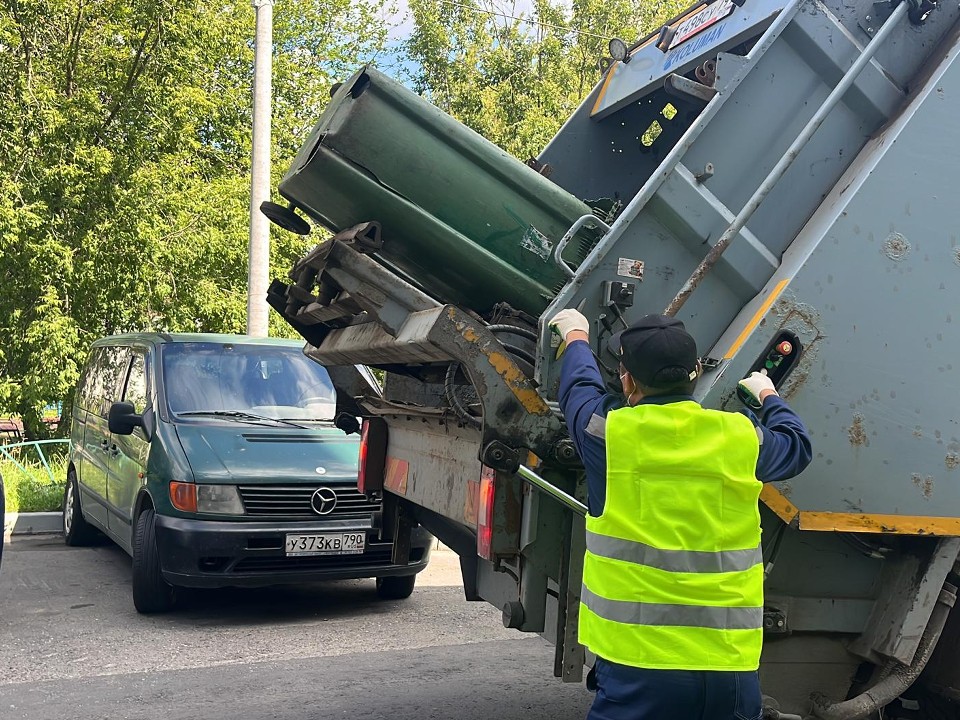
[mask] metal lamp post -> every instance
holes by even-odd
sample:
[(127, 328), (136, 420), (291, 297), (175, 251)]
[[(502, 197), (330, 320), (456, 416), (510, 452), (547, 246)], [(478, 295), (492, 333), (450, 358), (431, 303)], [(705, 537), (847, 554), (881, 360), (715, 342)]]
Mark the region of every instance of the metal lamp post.
[(256, 12), (255, 57), (254, 62), (252, 146), (247, 311), (246, 333), (251, 336), (264, 337), (269, 335), (268, 308), (266, 301), (268, 282), (270, 249), (269, 236), (269, 221), (259, 210), (261, 202), (269, 199), (270, 191), (271, 101), (272, 89), (272, 46), (273, 0), (252, 0)]

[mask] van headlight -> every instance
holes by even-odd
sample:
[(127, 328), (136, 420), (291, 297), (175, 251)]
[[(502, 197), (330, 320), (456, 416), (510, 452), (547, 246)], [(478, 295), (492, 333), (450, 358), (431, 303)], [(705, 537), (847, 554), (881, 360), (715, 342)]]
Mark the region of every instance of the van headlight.
[(197, 484), (197, 513), (203, 513), (241, 515), (246, 514), (238, 491), (236, 485), (221, 485)]

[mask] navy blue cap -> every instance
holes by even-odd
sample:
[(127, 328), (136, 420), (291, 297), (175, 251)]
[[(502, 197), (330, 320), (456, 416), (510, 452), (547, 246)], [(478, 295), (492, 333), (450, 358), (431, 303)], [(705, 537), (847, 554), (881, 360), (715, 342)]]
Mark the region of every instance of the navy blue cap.
[(620, 360), (623, 365), (637, 381), (650, 388), (666, 388), (681, 382), (694, 380), (697, 376), (698, 355), (695, 340), (685, 329), (683, 322), (673, 317), (653, 314), (645, 316), (628, 328), (613, 335), (609, 342), (610, 349)]

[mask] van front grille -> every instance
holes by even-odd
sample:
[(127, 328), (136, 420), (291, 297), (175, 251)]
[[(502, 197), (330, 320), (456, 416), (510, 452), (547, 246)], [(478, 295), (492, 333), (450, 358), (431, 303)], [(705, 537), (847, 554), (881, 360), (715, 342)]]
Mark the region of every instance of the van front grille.
[[(381, 510), (380, 502), (372, 502), (354, 488), (349, 486), (298, 485), (288, 486), (260, 485), (242, 485), (238, 487), (247, 515), (265, 517), (337, 517), (356, 514), (367, 514)], [(332, 511), (322, 515), (315, 511), (311, 501), (315, 492), (321, 487), (327, 487), (335, 493), (337, 501)]]

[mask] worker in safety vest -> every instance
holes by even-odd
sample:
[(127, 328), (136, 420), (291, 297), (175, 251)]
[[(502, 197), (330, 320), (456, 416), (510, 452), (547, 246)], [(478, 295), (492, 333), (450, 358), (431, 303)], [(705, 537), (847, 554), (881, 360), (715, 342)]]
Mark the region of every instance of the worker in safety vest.
[(723, 412), (703, 408), (691, 397), (701, 368), (694, 340), (676, 318), (650, 314), (611, 339), (611, 348), (620, 359), (620, 380), (625, 398), (607, 393), (589, 343), (589, 321), (574, 309), (558, 313), (550, 323), (566, 342), (558, 397), (572, 437), (586, 469), (589, 508), (578, 639), (598, 657), (587, 683), (597, 693), (587, 720), (755, 720), (762, 714), (758, 671), (763, 629), (763, 567), (758, 500), (761, 483), (795, 477), (811, 460), (811, 443), (803, 423), (787, 406), (766, 374), (754, 373), (739, 385), (762, 404), (761, 420), (749, 412)]

